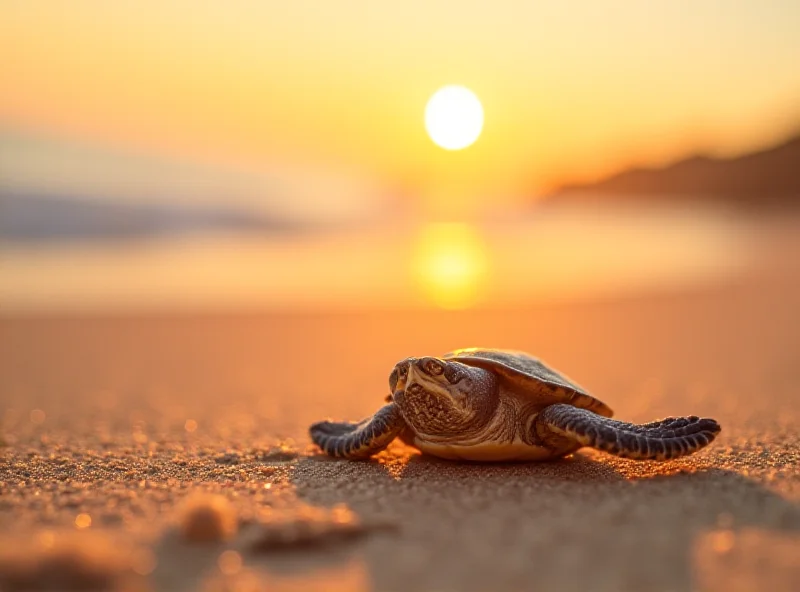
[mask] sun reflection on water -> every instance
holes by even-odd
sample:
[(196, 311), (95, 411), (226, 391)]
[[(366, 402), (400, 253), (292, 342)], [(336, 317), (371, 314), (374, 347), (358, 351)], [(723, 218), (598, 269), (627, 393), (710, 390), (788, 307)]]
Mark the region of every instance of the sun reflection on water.
[(413, 273), (418, 288), (427, 300), (437, 306), (447, 309), (460, 309), (467, 308), (479, 302), (483, 294), (483, 286), (488, 270), (489, 263), (486, 246), (481, 236), (472, 226), (462, 223), (433, 223), (424, 227), (417, 238), (412, 261)]

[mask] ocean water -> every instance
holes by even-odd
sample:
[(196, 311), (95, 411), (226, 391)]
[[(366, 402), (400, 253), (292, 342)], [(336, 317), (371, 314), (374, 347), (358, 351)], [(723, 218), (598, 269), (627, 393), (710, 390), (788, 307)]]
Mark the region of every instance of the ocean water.
[(764, 237), (776, 234), (744, 214), (709, 208), (606, 208), (598, 210), (559, 207), (542, 210), (527, 215), (474, 223), (443, 221), (420, 224), (408, 222), (376, 225), (344, 231), (307, 232), (257, 236), (250, 234), (193, 234), (138, 241), (114, 240), (0, 244), (0, 307), (4, 312), (26, 311), (168, 309), (259, 307), (295, 309), (321, 309), (510, 306), (539, 301), (589, 299), (649, 291), (671, 290), (729, 280), (749, 271), (763, 259)]

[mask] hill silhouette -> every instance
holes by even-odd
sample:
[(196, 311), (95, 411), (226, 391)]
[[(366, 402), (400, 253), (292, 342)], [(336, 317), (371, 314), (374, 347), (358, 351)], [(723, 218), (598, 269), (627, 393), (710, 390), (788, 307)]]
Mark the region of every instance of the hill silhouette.
[(715, 201), (748, 207), (800, 206), (800, 134), (772, 148), (732, 158), (716, 158), (705, 156), (694, 156), (661, 168), (631, 168), (594, 183), (566, 185), (553, 192), (547, 199), (554, 201), (639, 201), (646, 202), (667, 199), (671, 201)]

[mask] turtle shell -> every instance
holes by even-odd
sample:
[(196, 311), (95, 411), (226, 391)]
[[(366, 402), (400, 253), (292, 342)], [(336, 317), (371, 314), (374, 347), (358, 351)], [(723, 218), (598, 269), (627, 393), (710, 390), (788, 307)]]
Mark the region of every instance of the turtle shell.
[(549, 367), (539, 360), (523, 352), (508, 350), (476, 348), (454, 350), (443, 357), (447, 360), (456, 360), (465, 364), (493, 371), (520, 395), (539, 400), (544, 404), (563, 403), (586, 409), (605, 417), (612, 417), (613, 411), (606, 404), (591, 395), (578, 385)]

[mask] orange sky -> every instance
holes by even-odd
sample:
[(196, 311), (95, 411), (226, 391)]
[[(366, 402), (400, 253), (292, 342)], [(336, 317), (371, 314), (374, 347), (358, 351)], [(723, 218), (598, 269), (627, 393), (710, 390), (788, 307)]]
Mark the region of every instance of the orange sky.
[[(282, 174), (287, 182), (325, 170), (358, 182), (366, 193), (376, 186), (417, 195), (458, 195), (516, 203), (557, 182), (589, 179), (631, 163), (661, 163), (701, 148), (729, 154), (771, 143), (800, 122), (800, 35), (800, 2), (790, 1), (730, 3), (722, 1), (580, 2), (454, 2), (410, 0), (403, 3), (233, 0), (200, 2), (190, 0), (122, 2), (0, 0), (0, 155), (7, 180), (23, 169), (52, 161), (50, 143), (88, 142), (112, 155), (129, 151), (199, 163), (204, 170), (218, 168)], [(422, 119), (425, 102), (438, 87), (451, 83), (466, 84), (481, 98), (487, 116), (482, 138), (465, 152), (449, 153), (435, 147), (425, 135)], [(10, 139), (28, 134), (39, 138), (24, 167)], [(324, 183), (301, 187), (312, 205)], [(117, 167), (131, 178), (142, 177), (142, 170), (124, 163)], [(344, 188), (341, 200), (362, 199)]]

